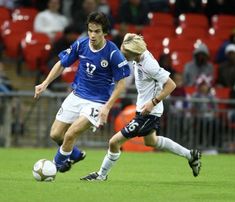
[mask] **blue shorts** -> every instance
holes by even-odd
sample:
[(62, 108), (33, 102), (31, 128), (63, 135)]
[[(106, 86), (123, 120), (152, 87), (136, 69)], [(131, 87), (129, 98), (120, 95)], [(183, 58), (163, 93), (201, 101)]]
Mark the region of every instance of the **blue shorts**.
[(157, 133), (158, 136), (160, 132), (160, 117), (159, 117), (152, 115), (142, 115), (138, 112), (137, 112), (135, 117), (121, 130), (122, 135), (127, 138), (132, 138), (137, 136), (142, 137), (140, 136), (145, 136), (149, 135), (154, 129)]

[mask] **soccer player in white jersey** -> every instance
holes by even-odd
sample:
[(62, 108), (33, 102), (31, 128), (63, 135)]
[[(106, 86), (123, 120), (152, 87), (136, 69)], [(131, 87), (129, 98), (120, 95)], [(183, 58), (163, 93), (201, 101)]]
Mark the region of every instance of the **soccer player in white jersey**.
[(65, 172), (69, 170), (72, 164), (84, 159), (86, 155), (84, 151), (80, 151), (75, 145), (77, 138), (86, 130), (93, 126), (98, 127), (106, 123), (108, 114), (111, 108), (116, 100), (125, 88), (125, 78), (129, 76), (130, 72), (129, 66), (124, 56), (114, 43), (105, 39), (105, 37), (108, 31), (109, 23), (107, 18), (102, 12), (93, 12), (88, 17), (87, 21), (88, 37), (79, 39), (73, 43), (69, 49), (62, 51), (59, 55), (60, 60), (56, 63), (45, 80), (40, 84), (35, 87), (35, 93), (34, 97), (38, 98), (51, 82), (62, 73), (65, 68), (71, 66), (75, 61), (79, 60), (79, 66), (72, 84), (73, 91), (67, 96), (57, 114), (54, 122), (51, 128), (50, 136), (60, 146), (54, 158), (54, 161), (59, 172)]
[(162, 100), (168, 96), (175, 88), (175, 82), (169, 77), (170, 73), (162, 68), (147, 49), (146, 44), (143, 39), (143, 37), (135, 34), (129, 33), (125, 35), (121, 48), (121, 50), (129, 62), (133, 60), (135, 83), (138, 93), (136, 107), (136, 115), (122, 130), (117, 133), (110, 139), (108, 151), (98, 172), (93, 172), (86, 176), (81, 178), (81, 180), (92, 181), (97, 180), (103, 181), (107, 179), (107, 175), (114, 164), (119, 158), (121, 153), (120, 149), (123, 143), (136, 136), (143, 136), (144, 138), (145, 145), (160, 149), (166, 150), (178, 155), (185, 157), (187, 159), (190, 166), (195, 177), (199, 175), (201, 164), (200, 159), (202, 154), (197, 150), (189, 150), (168, 138), (159, 135), (160, 125), (160, 118), (163, 112), (163, 105)]

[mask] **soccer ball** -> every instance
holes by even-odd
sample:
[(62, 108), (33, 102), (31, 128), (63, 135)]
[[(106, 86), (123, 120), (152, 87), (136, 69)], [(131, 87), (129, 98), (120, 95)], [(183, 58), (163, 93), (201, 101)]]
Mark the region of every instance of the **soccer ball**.
[(36, 179), (38, 181), (53, 181), (55, 179), (57, 171), (55, 164), (51, 161), (46, 159), (40, 159), (34, 164), (32, 172), (33, 174), (34, 179)]

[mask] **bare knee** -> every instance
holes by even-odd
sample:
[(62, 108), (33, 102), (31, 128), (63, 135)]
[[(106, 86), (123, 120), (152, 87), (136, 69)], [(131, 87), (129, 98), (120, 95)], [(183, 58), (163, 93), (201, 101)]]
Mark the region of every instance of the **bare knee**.
[(69, 124), (62, 123), (56, 120), (53, 124), (51, 128), (50, 134), (50, 138), (56, 142), (60, 145), (63, 143), (63, 140), (65, 132), (69, 126)]
[(112, 137), (109, 141), (109, 147), (110, 151), (115, 153), (120, 151), (121, 144), (120, 146), (117, 141), (113, 138)]
[(62, 132), (57, 129), (53, 129), (52, 127), (50, 134), (50, 138), (59, 144), (62, 144), (63, 140), (63, 134), (60, 133)]
[(157, 136), (156, 135), (152, 135), (146, 138), (144, 138), (144, 142), (145, 146), (154, 147), (156, 146), (157, 140)]

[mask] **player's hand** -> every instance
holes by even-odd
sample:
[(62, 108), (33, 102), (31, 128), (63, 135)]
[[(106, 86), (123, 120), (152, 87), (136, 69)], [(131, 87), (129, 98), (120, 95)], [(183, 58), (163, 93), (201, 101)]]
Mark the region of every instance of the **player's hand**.
[(109, 112), (109, 108), (104, 105), (100, 110), (99, 112), (99, 116), (100, 126), (102, 126), (107, 123), (107, 120)]
[(35, 99), (39, 98), (39, 97), (43, 91), (45, 91), (47, 87), (48, 86), (43, 83), (42, 83), (40, 84), (36, 86), (35, 85), (35, 90), (34, 97)]
[(154, 106), (152, 102), (153, 101), (148, 101), (141, 109), (141, 113), (142, 115), (146, 115), (150, 114)]

